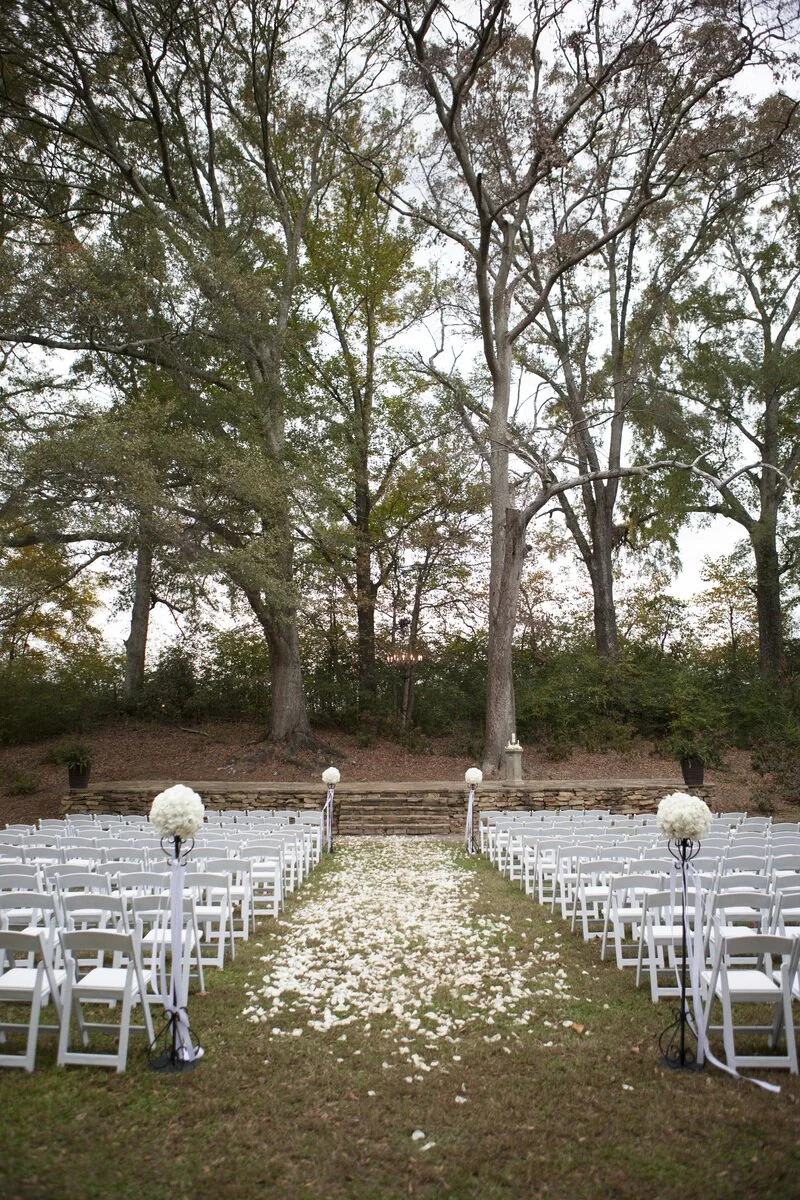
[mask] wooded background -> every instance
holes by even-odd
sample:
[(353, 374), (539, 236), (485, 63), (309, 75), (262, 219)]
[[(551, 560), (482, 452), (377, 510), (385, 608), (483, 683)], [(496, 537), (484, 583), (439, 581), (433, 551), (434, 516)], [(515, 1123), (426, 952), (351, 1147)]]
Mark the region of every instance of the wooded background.
[[(234, 0), (24, 0), (0, 6), (0, 347), (0, 738), (8, 742), (71, 728), (121, 708), (172, 718), (263, 714), (270, 738), (304, 744), (322, 723), (435, 734), (461, 728), (494, 773), (511, 732), (559, 751), (579, 740), (603, 746), (645, 736), (712, 759), (726, 746), (796, 741), (797, 468), (800, 461), (800, 235), (796, 3), (718, 0), (437, 3), (239, 3)], [(671, 596), (679, 531), (705, 513), (740, 525), (740, 547), (707, 563), (705, 592), (693, 606)], [(146, 657), (150, 614), (165, 605), (183, 632), (157, 659)], [(116, 655), (91, 623), (110, 596), (131, 630)], [(573, 556), (585, 585), (558, 567)]]

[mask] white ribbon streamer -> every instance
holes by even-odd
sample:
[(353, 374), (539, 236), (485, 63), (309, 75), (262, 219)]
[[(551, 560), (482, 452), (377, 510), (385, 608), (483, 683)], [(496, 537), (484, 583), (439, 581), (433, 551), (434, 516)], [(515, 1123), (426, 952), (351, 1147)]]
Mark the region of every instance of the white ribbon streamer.
[(465, 838), (467, 852), (471, 855), (475, 854), (474, 833), (474, 814), (475, 786), (471, 784), (469, 794), (466, 823)]
[[(174, 1024), (174, 1044), (179, 1061), (192, 1062), (202, 1057), (204, 1052), (201, 1047), (194, 1048), (191, 1038), (188, 1012), (181, 1002), (183, 986), (184, 889), (185, 866), (179, 853), (171, 859), (170, 905), (171, 967), (169, 989), (163, 996), (163, 1004), (166, 1012)], [(166, 957), (166, 937), (162, 941), (162, 954)], [(166, 962), (162, 967), (164, 980), (166, 980)]]
[(324, 815), (325, 831), (327, 851), (332, 853), (333, 843), (333, 812), (335, 784), (328, 784), (327, 796), (324, 808)]

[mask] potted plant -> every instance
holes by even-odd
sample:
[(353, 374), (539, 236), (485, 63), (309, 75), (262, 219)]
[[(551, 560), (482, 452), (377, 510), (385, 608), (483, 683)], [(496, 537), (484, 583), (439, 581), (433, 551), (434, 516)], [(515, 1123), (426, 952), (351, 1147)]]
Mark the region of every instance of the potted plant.
[(724, 741), (720, 731), (724, 724), (724, 712), (720, 704), (708, 690), (700, 686), (698, 682), (684, 677), (676, 680), (670, 697), (667, 739), (670, 752), (680, 763), (684, 781), (687, 786), (698, 786), (703, 785), (705, 766), (721, 766)]
[(679, 760), (684, 782), (687, 786), (701, 786), (704, 781), (704, 771), (705, 765), (708, 760), (708, 751), (702, 740), (698, 737), (676, 734), (671, 737), (670, 744), (673, 755)]
[(85, 789), (88, 785), (91, 767), (94, 755), (93, 749), (85, 743), (71, 742), (59, 747), (55, 754), (56, 761), (67, 764), (69, 787), (73, 789)]

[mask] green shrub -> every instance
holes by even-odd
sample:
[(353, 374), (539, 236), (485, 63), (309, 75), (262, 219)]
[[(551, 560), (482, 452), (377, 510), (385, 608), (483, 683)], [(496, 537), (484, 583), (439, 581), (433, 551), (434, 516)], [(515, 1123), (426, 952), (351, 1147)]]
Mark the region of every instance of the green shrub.
[(144, 715), (169, 721), (185, 719), (197, 719), (201, 714), (195, 704), (195, 694), (197, 686), (196, 671), (196, 654), (189, 646), (175, 643), (161, 651), (154, 667), (146, 671), (140, 707)]
[(13, 744), (65, 733), (91, 725), (114, 711), (117, 702), (120, 662), (115, 655), (105, 655), (93, 650), (79, 650), (69, 656), (49, 659), (18, 658), (0, 665), (0, 743)]
[(16, 767), (11, 767), (4, 783), (4, 793), (9, 796), (28, 795), (38, 790), (40, 784), (39, 777), (24, 769)]

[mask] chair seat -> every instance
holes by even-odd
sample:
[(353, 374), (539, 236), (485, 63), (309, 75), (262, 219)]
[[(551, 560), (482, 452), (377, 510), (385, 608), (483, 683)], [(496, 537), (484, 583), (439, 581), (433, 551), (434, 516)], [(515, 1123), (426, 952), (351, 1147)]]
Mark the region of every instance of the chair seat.
[[(772, 1003), (781, 996), (781, 987), (775, 980), (757, 968), (738, 968), (727, 973), (728, 990), (733, 1001)], [(701, 973), (702, 982), (708, 987), (712, 974), (710, 969)], [(718, 979), (715, 988), (715, 994), (720, 998), (723, 993), (721, 980)]]
[[(655, 945), (672, 945), (682, 940), (683, 934), (683, 928), (679, 925), (655, 925), (651, 927), (650, 934)], [(693, 936), (690, 930), (689, 937)]]
[[(6, 971), (0, 978), (0, 998), (7, 1001), (12, 1001), (16, 999), (29, 1000), (34, 991), (37, 977), (40, 973), (36, 967), (20, 967), (16, 966)], [(46, 975), (42, 974), (40, 980), (40, 991), (42, 999), (50, 996), (51, 990)], [(66, 977), (66, 973), (62, 968), (52, 972), (56, 984), (59, 988)]]
[[(84, 975), (74, 989), (75, 993), (82, 995), (93, 992), (107, 996), (116, 991), (121, 996), (124, 992), (126, 985), (127, 969), (123, 967), (95, 967)], [(145, 978), (149, 977), (145, 972)]]
[[(165, 930), (158, 928), (152, 928), (141, 938), (142, 945), (150, 947), (166, 945), (167, 949), (171, 948), (173, 939), (172, 930)], [(180, 938), (181, 944), (184, 948), (188, 937), (190, 946), (194, 946), (195, 942), (194, 930), (185, 928), (181, 931)], [(203, 931), (199, 930), (196, 940), (202, 940)]]
[(615, 909), (615, 913), (618, 920), (627, 923), (634, 921), (640, 921), (643, 917), (643, 908), (640, 906), (621, 906)]

